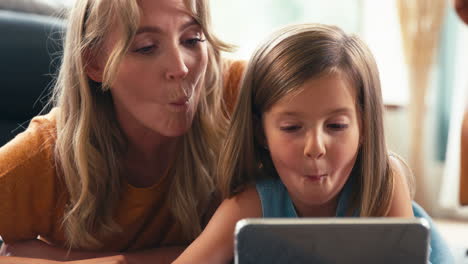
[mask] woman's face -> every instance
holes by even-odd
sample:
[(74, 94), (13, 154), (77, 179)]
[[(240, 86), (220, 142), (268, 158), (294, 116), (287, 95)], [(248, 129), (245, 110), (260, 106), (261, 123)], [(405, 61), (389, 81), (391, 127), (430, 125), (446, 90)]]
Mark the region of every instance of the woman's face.
[[(207, 65), (207, 45), (201, 27), (188, 12), (182, 0), (138, 0), (141, 11), (141, 21), (135, 37), (132, 42), (128, 52), (122, 60), (110, 89), (114, 102), (115, 108), (120, 124), (126, 133), (137, 130), (142, 131), (146, 134), (154, 134), (164, 137), (174, 137), (184, 134), (190, 127), (197, 107)], [(111, 32), (106, 43), (106, 51), (110, 51), (117, 40), (121, 37), (118, 32)]]

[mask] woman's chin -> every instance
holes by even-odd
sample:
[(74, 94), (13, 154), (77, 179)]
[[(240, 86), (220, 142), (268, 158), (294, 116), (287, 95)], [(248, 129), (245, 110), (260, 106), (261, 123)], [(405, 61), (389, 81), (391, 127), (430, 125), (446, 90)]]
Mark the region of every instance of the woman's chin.
[(166, 137), (177, 137), (182, 136), (188, 132), (192, 124), (191, 122), (186, 122), (184, 123), (172, 124), (169, 126), (163, 129), (158, 129), (160, 134)]
[(176, 129), (166, 132), (168, 133), (164, 136), (171, 137), (179, 137), (184, 135), (188, 132), (189, 128), (188, 127), (184, 129)]

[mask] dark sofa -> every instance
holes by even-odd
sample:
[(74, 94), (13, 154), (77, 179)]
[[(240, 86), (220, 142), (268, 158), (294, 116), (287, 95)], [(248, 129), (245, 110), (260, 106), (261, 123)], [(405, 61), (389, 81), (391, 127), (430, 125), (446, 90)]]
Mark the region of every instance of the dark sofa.
[(0, 10), (0, 137), (0, 147), (26, 128), (31, 118), (36, 115), (44, 108), (49, 97), (57, 69), (60, 63), (62, 44), (61, 40), (64, 30), (64, 20), (45, 16), (5, 10)]

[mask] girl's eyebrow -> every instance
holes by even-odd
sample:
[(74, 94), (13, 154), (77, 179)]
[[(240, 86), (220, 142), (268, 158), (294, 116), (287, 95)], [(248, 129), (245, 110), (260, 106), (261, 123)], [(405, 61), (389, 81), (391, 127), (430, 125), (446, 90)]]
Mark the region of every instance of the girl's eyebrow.
[(301, 112), (289, 111), (281, 111), (274, 113), (279, 116), (300, 116), (305, 114)]
[(330, 110), (326, 113), (329, 115), (342, 114), (352, 113), (354, 111), (351, 108), (347, 107), (340, 107), (342, 108), (338, 108)]
[[(328, 110), (324, 113), (328, 116), (340, 114), (348, 114), (353, 112), (353, 110), (351, 108), (347, 107), (339, 107), (341, 108), (336, 108), (329, 110)], [(281, 116), (301, 116), (306, 114), (304, 112), (294, 111), (280, 111), (276, 113), (276, 115)]]
[[(160, 27), (156, 26), (143, 26), (137, 29), (136, 35), (144, 33), (152, 33), (163, 34), (164, 32)], [(182, 31), (191, 26), (195, 25), (199, 25), (199, 24), (196, 20), (192, 18), (187, 22), (183, 24), (179, 27), (179, 30)]]

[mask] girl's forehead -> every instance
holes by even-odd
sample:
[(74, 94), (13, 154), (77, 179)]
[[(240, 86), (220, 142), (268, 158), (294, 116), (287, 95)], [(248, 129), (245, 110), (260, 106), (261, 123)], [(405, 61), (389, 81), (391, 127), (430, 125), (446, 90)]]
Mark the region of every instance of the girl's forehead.
[(306, 81), (300, 86), (283, 97), (273, 104), (269, 112), (309, 112), (317, 114), (324, 114), (339, 110), (348, 109), (355, 110), (355, 89), (351, 86), (349, 81), (342, 74), (332, 73), (331, 74), (323, 75), (317, 78), (312, 78)]

